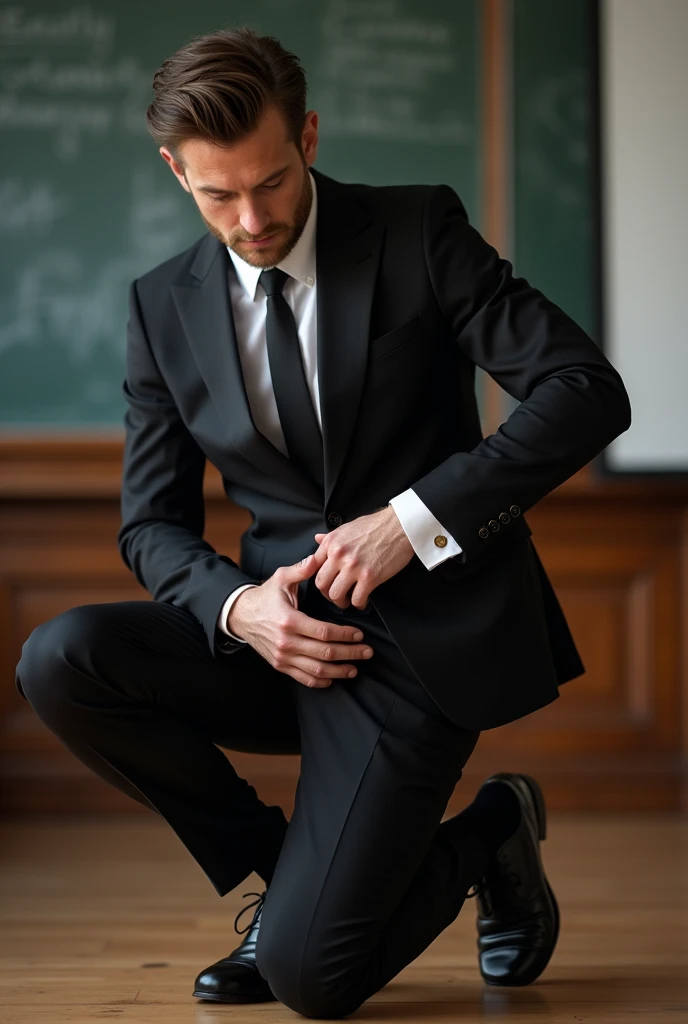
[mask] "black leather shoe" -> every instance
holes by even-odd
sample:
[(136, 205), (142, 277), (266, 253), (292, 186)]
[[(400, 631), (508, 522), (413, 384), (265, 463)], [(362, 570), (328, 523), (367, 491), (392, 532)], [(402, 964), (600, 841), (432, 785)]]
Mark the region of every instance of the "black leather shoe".
[[(276, 999), (266, 982), (258, 972), (255, 959), (255, 953), (261, 913), (267, 890), (260, 893), (247, 893), (243, 896), (253, 895), (258, 896), (258, 900), (246, 905), (237, 915), (234, 925), (235, 930), (239, 935), (247, 931), (246, 939), (227, 956), (219, 960), (202, 971), (196, 978), (193, 995), (203, 1000), (232, 1003), (243, 1003), (269, 1001)], [(247, 928), (240, 930), (237, 926), (241, 915), (252, 906), (256, 906), (253, 918)]]
[(501, 986), (520, 986), (530, 984), (543, 972), (552, 955), (559, 935), (559, 911), (556, 899), (545, 875), (538, 841), (546, 839), (546, 812), (544, 798), (538, 783), (529, 775), (503, 772), (489, 777), (483, 785), (507, 785), (517, 797), (521, 811), (520, 821), (514, 833), (504, 841), (488, 864), (483, 878), (476, 887), (478, 942), (480, 972), (486, 984)]

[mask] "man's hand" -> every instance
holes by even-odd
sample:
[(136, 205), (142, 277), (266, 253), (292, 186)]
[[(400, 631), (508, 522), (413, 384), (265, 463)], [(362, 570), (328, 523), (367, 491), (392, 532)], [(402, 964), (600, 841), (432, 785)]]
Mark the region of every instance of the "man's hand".
[[(315, 578), (315, 584), (324, 596), (340, 608), (346, 608), (351, 604), (360, 609), (365, 608), (370, 594), (377, 586), (403, 569), (413, 557), (414, 550), (393, 508), (389, 506), (377, 512), (362, 516), (327, 533), (315, 533), (315, 540), (321, 545), (314, 554), (320, 568)], [(347, 594), (353, 588), (350, 601)]]
[(354, 641), (364, 639), (357, 626), (335, 624), (315, 619), (298, 610), (298, 583), (317, 572), (316, 552), (294, 565), (280, 567), (263, 584), (243, 591), (231, 607), (227, 625), (232, 632), (246, 641), (275, 668), (307, 686), (323, 688), (331, 685), (331, 678), (354, 677), (358, 670), (348, 661), (342, 663), (341, 659), (364, 659), (373, 655), (372, 647)]

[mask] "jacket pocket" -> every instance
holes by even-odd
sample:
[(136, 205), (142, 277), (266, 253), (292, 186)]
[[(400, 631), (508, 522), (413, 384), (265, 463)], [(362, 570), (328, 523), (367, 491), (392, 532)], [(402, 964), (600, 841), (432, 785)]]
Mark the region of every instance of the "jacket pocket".
[(373, 362), (393, 353), (424, 332), (420, 314), (415, 314), (412, 318), (390, 331), (369, 341), (369, 361)]

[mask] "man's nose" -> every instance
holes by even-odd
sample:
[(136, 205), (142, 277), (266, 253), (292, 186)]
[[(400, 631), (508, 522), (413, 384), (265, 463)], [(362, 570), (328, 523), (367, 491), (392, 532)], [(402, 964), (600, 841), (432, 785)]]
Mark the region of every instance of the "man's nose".
[(251, 206), (244, 209), (240, 216), (240, 223), (244, 231), (255, 236), (260, 236), (264, 233), (266, 228), (270, 221), (269, 215), (266, 211), (256, 207)]

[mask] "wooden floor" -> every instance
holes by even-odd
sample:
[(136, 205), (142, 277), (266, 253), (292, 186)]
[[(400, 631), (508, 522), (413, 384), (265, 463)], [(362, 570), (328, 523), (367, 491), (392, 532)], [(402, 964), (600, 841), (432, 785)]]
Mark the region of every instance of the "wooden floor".
[[(240, 940), (233, 929), (234, 914), (252, 898), (242, 900), (242, 893), (263, 888), (256, 874), (221, 900), (175, 834), (151, 815), (94, 820), (10, 820), (0, 824), (0, 1020), (5, 1024), (81, 1022), (115, 1019), (131, 1024), (205, 1024), (305, 1020), (278, 1002), (241, 1006), (202, 1003), (190, 995), (194, 978), (200, 969), (227, 953)], [(543, 855), (562, 910), (562, 933), (551, 964), (538, 982), (522, 990), (484, 987), (479, 976), (475, 953), (474, 902), (469, 900), (458, 919), (424, 953), (348, 1019), (414, 1022), (440, 1020), (556, 1024), (566, 1022), (651, 1024), (661, 1021), (688, 1022), (688, 819), (645, 817), (552, 817)]]

